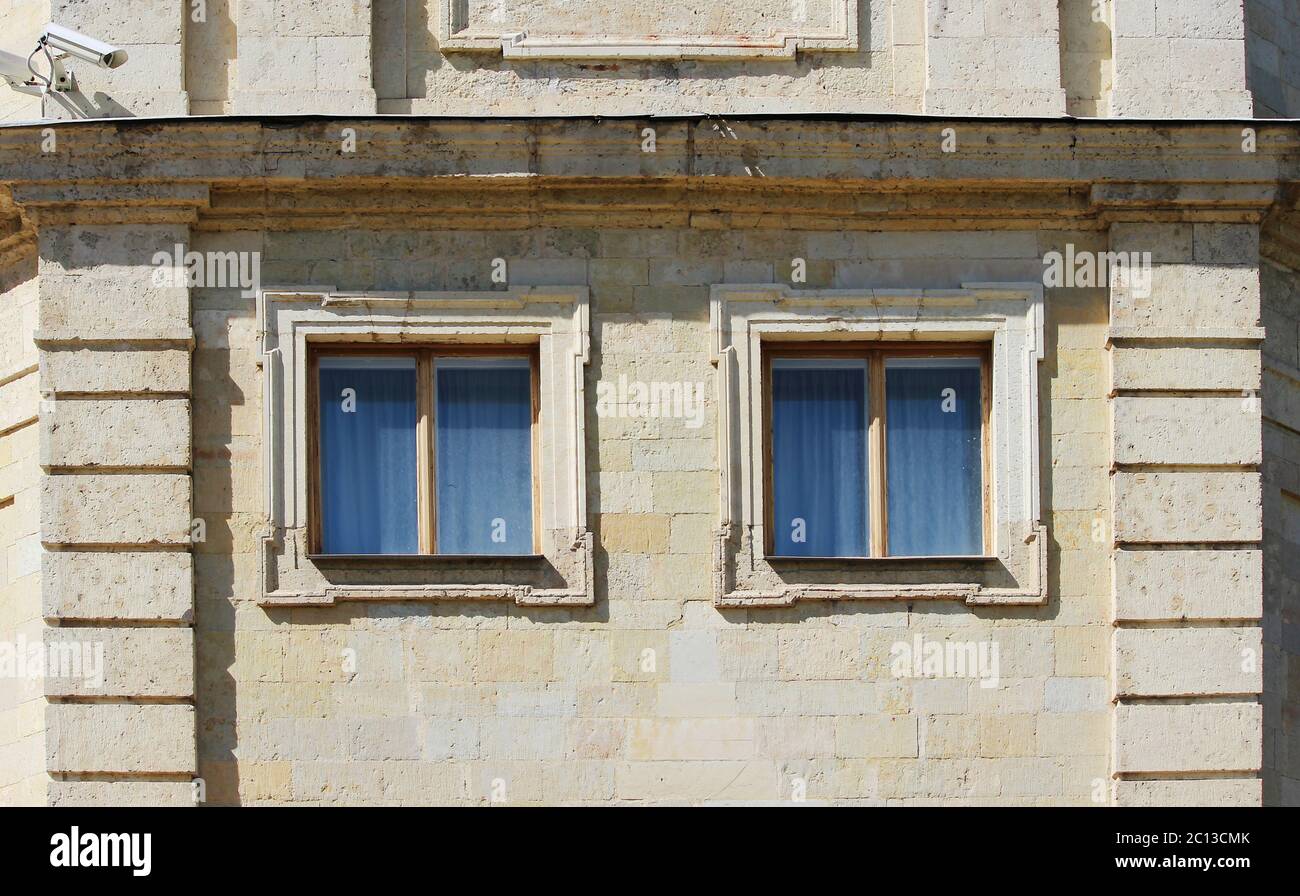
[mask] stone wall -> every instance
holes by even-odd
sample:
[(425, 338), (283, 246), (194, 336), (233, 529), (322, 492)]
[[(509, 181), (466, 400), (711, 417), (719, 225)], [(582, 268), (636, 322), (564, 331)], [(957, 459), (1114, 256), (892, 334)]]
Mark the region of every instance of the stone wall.
[[(809, 287), (947, 287), (974, 280), (1034, 282), (1048, 248), (1104, 246), (1096, 235), (1028, 232), (894, 233), (664, 229), (543, 229), (528, 231), (199, 232), (193, 246), (200, 251), (261, 250), (267, 284), (333, 283), (343, 290), (488, 289), (492, 257), (507, 258), (512, 283), (585, 283), (591, 287), (593, 347), (585, 391), (593, 397), (601, 380), (699, 381), (709, 385), (706, 424), (600, 416), (588, 401), (588, 503), (596, 539), (596, 605), (589, 609), (522, 609), (510, 603), (349, 603), (323, 608), (277, 609), (257, 606), (262, 511), (260, 374), (255, 303), (232, 289), (195, 290), (195, 512), (207, 522), (209, 540), (195, 547), (200, 772), (212, 803), (758, 801), (1078, 803), (1109, 801), (1109, 548), (1093, 523), (1107, 514), (1106, 291), (1049, 290), (1040, 434), (1050, 535), (1050, 603), (1040, 608), (979, 609), (952, 602), (840, 602), (781, 609), (717, 610), (711, 600), (711, 533), (717, 522), (717, 465), (708, 319), (709, 285), (788, 279), (793, 256), (808, 260)], [(891, 648), (924, 640), (998, 644), (1001, 686), (988, 689), (972, 678), (894, 677)]]
[(1114, 84), (1109, 115), (1120, 117), (1137, 116), (1157, 118), (1250, 117), (1253, 108), (1246, 78), (1245, 14), (1242, 0), (1118, 0), (1112, 4)]
[(1152, 252), (1153, 268), (1150, 294), (1113, 289), (1111, 310), (1114, 563), (1113, 691), (1116, 702), (1113, 757), (1119, 805), (1260, 803), (1262, 654), (1260, 466), (1262, 459), (1259, 389), (1259, 227), (1247, 224), (1160, 224), (1116, 222), (1111, 228), (1112, 250)]
[[(193, 614), (190, 545), (202, 532), (191, 527), (190, 312), (188, 289), (155, 280), (154, 254), (187, 242), (192, 193), (156, 188), (132, 194), (141, 205), (105, 224), (80, 224), (62, 214), (58, 190), (30, 193), (28, 212), (40, 225), (37, 331), (41, 389), (39, 506), (41, 554), (41, 598), (47, 646), (65, 644), (81, 656), (99, 656), (94, 674), (51, 674), (45, 680), (45, 764), (51, 805), (190, 804), (195, 770)], [(112, 200), (122, 195), (107, 187)]]
[(39, 489), (37, 355), (32, 337), (36, 326), (37, 288), (35, 254), (28, 251), (8, 259), (0, 274), (0, 648), (7, 668), (0, 675), (0, 805), (44, 803), (46, 793), (43, 682), (39, 676), (23, 674), (16, 665), (18, 653), (42, 643), (39, 519), (37, 495)]
[(1300, 8), (1284, 0), (1246, 0), (1246, 40), (1250, 85), (1254, 100), (1255, 117), (1300, 118)]
[(690, 7), (657, 9), (651, 23), (634, 0), (561, 6), (546, 2), (501, 5), (443, 0), (209, 0), (200, 15), (182, 2), (54, 0), (24, 5), (11, 41), (31, 49), (42, 15), (127, 47), (132, 60), (113, 72), (78, 66), (79, 93), (50, 97), (44, 105), (48, 116), (325, 113), (329, 114), (406, 113), (433, 115), (891, 113), (1060, 116), (1066, 114), (1136, 117), (1246, 117), (1252, 111), (1247, 55), (1257, 98), (1276, 114), (1289, 89), (1294, 29), (1276, 0), (1255, 2), (1249, 42), (1243, 0), (1129, 0), (1100, 7), (1101, 22), (1085, 0), (800, 0), (742, 0), (709, 19)]
[(1263, 403), (1265, 464), (1263, 469), (1264, 553), (1264, 640), (1266, 680), (1264, 706), (1264, 798), (1267, 805), (1300, 805), (1300, 280), (1292, 257), (1287, 264), (1270, 260), (1261, 268), (1263, 315), (1267, 336), (1263, 346), (1264, 380)]
[[(0, 20), (6, 25), (0, 33), (0, 49), (20, 56), (26, 59), (35, 47), (35, 39), (49, 18), (51, 0), (0, 0)], [(0, 85), (0, 121), (34, 121), (41, 117), (42, 101), (40, 97), (27, 95), (10, 90), (6, 85)]]

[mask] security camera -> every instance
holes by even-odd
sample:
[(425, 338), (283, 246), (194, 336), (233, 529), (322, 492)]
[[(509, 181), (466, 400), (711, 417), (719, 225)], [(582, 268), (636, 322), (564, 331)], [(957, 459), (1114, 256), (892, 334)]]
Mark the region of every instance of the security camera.
[(38, 42), (52, 50), (96, 65), (101, 68), (108, 69), (117, 68), (127, 61), (128, 55), (126, 51), (99, 40), (54, 23), (48, 23)]

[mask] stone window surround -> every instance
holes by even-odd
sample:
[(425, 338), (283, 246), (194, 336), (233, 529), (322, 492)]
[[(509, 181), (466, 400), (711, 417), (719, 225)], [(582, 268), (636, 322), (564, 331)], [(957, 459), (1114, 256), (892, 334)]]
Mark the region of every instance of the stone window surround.
[[(1038, 605), (1046, 602), (1047, 534), (1040, 507), (1039, 414), (1038, 364), (1043, 360), (1043, 286), (1033, 283), (971, 283), (954, 290), (798, 290), (782, 284), (715, 285), (711, 291), (712, 360), (717, 369), (720, 514), (713, 564), (714, 603), (720, 607), (789, 606), (802, 599), (956, 599), (971, 605)], [(993, 405), (991, 451), (994, 550), (999, 564), (1014, 577), (1014, 587), (989, 587), (976, 572), (988, 559), (957, 563), (958, 582), (909, 582), (906, 570), (942, 573), (951, 563), (928, 570), (925, 561), (884, 558), (846, 561), (844, 566), (867, 571), (866, 582), (798, 581), (798, 564), (778, 561), (791, 572), (778, 576), (763, 553), (764, 488), (761, 456), (762, 430), (761, 346), (764, 340), (801, 340), (861, 339), (993, 342)], [(891, 564), (904, 570), (901, 578), (882, 575), (874, 582), (871, 569), (885, 570)]]
[(485, 3), (493, 0), (439, 0), (438, 43), (443, 52), (499, 50), (505, 59), (716, 59), (720, 60), (771, 57), (793, 59), (799, 51), (855, 51), (859, 49), (858, 0), (830, 0), (830, 21), (804, 23), (791, 33), (780, 33), (767, 37), (752, 37), (728, 33), (712, 33), (673, 37), (657, 35), (617, 35), (595, 31), (549, 36), (539, 31), (530, 35), (526, 22), (503, 23), (498, 27), (474, 30), (468, 24), (469, 9), (461, 3)]
[[(262, 340), (264, 502), (268, 528), (262, 539), (262, 593), (259, 601), (265, 606), (330, 605), (342, 600), (511, 600), (522, 606), (584, 606), (594, 604), (592, 536), (587, 529), (585, 458), (585, 370), (590, 354), (589, 292), (586, 286), (531, 286), (492, 291), (384, 292), (343, 292), (325, 286), (263, 288), (256, 295)], [(361, 560), (353, 580), (327, 576), (305, 555), (308, 498), (306, 352), (308, 342), (324, 342), (538, 344), (541, 414), (541, 548), (546, 561), (564, 581), (563, 587), (544, 587), (541, 580), (521, 582), (387, 582), (365, 570), (385, 562), (380, 558)], [(445, 560), (421, 556), (417, 569), (446, 569)]]

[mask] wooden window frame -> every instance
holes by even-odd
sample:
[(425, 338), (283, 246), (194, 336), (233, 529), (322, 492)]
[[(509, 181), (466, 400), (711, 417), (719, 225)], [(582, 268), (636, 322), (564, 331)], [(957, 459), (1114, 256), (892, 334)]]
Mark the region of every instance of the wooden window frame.
[[(878, 341), (765, 341), (762, 345), (761, 368), (762, 447), (764, 516), (764, 553), (771, 561), (929, 560), (978, 559), (989, 556), (993, 542), (993, 509), (991, 456), (992, 388), (992, 344), (986, 341), (962, 343), (944, 342), (895, 344)], [(780, 555), (775, 552), (773, 451), (772, 444), (772, 399), (773, 361), (779, 359), (845, 359), (867, 361), (868, 392), (868, 454), (869, 554), (837, 557), (804, 557)], [(886, 410), (885, 373), (886, 361), (893, 358), (978, 358), (981, 372), (981, 555), (890, 555), (888, 549), (887, 415)]]
[[(472, 559), (534, 559), (541, 556), (541, 500), (539, 467), (541, 430), (540, 353), (537, 344), (449, 344), (443, 343), (390, 345), (322, 342), (307, 344), (308, 499), (307, 524), (309, 559), (331, 560)], [(321, 479), (319, 364), (322, 357), (408, 357), (416, 361), (416, 438), (418, 548), (418, 554), (350, 554), (324, 553), (323, 546)], [(455, 357), (492, 358), (525, 358), (529, 361), (531, 416), (530, 470), (532, 515), (532, 554), (439, 554), (437, 548), (435, 361)]]

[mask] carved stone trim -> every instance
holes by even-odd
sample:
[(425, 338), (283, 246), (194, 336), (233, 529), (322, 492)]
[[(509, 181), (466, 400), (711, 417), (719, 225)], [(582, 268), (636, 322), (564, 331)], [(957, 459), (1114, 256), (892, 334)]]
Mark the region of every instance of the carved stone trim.
[[(1047, 601), (1046, 530), (1041, 513), (1038, 408), (1038, 366), (1043, 358), (1043, 288), (1036, 284), (967, 284), (956, 290), (796, 290), (784, 285), (714, 285), (711, 297), (712, 361), (716, 367), (719, 410), (720, 513), (713, 558), (714, 603), (721, 607), (789, 606), (802, 599), (961, 600), (970, 605), (1039, 605)], [(992, 340), (994, 385), (993, 504), (997, 575), (992, 578), (980, 569), (989, 560), (972, 560), (961, 570), (970, 580), (951, 582), (942, 579), (942, 565), (916, 567), (923, 575), (859, 575), (856, 582), (791, 581), (774, 570), (763, 554), (763, 477), (756, 446), (762, 443), (760, 353), (763, 340), (789, 337), (912, 341), (919, 339)]]
[[(590, 348), (589, 296), (586, 286), (537, 286), (478, 292), (344, 293), (329, 287), (266, 289), (257, 294), (263, 342), (265, 503), (268, 527), (263, 537), (261, 604), (268, 606), (327, 605), (346, 600), (511, 600), (522, 606), (581, 606), (594, 604), (593, 539), (587, 528), (584, 383)], [(542, 450), (537, 462), (542, 480), (540, 516), (542, 552), (549, 569), (546, 576), (518, 581), (491, 581), (493, 570), (477, 574), (453, 567), (424, 567), (398, 575), (359, 567), (348, 581), (327, 578), (307, 554), (305, 536), (307, 506), (305, 357), (308, 341), (399, 343), (439, 342), (536, 343), (541, 353)]]

